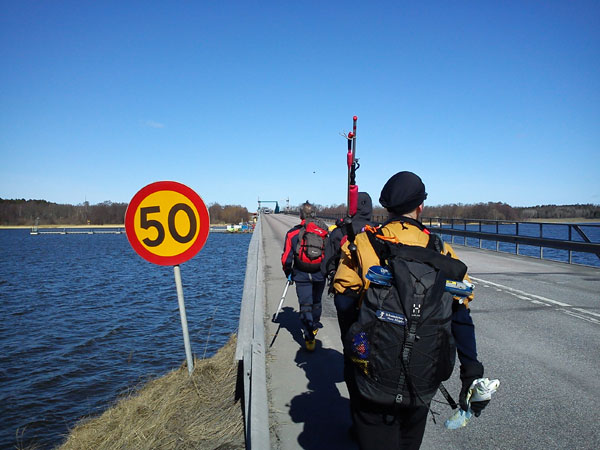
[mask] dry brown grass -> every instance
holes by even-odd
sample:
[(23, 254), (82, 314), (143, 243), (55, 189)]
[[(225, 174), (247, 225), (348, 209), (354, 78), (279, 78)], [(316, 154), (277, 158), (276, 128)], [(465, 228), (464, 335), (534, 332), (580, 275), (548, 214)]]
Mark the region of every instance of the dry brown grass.
[(244, 449), (244, 427), (241, 402), (235, 398), (237, 378), (237, 363), (234, 359), (236, 339), (234, 334), (227, 344), (210, 359), (195, 360), (195, 370), (190, 378), (186, 364), (161, 378), (151, 381), (137, 392), (122, 400), (98, 417), (82, 421), (73, 429), (60, 450), (141, 449)]

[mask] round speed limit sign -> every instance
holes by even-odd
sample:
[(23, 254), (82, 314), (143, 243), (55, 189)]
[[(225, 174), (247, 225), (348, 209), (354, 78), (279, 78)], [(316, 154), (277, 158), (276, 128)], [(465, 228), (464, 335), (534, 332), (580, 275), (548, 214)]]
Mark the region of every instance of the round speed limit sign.
[(125, 228), (128, 239), (134, 250), (143, 258), (152, 263), (160, 265), (177, 265), (186, 261), (195, 256), (205, 243), (210, 229), (210, 224), (208, 211), (201, 197), (188, 187), (180, 183), (172, 181), (161, 181), (147, 185), (136, 194), (128, 205), (125, 218)]

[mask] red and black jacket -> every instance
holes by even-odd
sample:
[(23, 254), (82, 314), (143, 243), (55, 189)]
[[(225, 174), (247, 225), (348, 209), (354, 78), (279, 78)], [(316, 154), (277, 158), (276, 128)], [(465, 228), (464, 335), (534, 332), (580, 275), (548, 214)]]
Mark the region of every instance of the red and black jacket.
[(308, 273), (300, 270), (294, 266), (295, 250), (298, 246), (299, 236), (300, 231), (304, 226), (306, 221), (302, 219), (301, 223), (295, 226), (288, 231), (285, 236), (283, 252), (281, 258), (282, 268), (287, 277), (291, 272), (293, 281), (311, 280), (314, 281), (319, 281), (324, 280), (323, 274), (319, 271), (315, 273)]

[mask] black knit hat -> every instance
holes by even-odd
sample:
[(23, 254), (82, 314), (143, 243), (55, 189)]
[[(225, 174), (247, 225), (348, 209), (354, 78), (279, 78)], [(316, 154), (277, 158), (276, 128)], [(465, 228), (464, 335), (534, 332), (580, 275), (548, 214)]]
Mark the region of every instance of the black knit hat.
[(387, 181), (382, 190), (379, 200), (380, 204), (389, 211), (399, 215), (408, 213), (412, 211), (422, 204), (427, 197), (427, 193), (425, 191), (425, 187), (420, 177), (413, 173), (408, 171), (403, 171), (395, 174)]

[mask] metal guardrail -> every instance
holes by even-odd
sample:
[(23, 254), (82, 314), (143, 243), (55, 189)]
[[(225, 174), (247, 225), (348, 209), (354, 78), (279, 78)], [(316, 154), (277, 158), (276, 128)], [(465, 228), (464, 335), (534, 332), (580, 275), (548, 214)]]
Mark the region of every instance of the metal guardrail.
[[(423, 222), (431, 231), (452, 236), (452, 243), (454, 243), (454, 237), (458, 236), (466, 238), (474, 238), (479, 240), (479, 248), (483, 248), (482, 241), (496, 241), (496, 251), (499, 251), (499, 242), (515, 244), (515, 253), (519, 255), (519, 246), (523, 244), (540, 248), (540, 259), (544, 259), (543, 248), (550, 248), (568, 251), (568, 262), (572, 263), (572, 252), (594, 253), (600, 259), (600, 243), (593, 243), (578, 224), (566, 223), (526, 222), (468, 219), (424, 218)], [(560, 226), (567, 227), (567, 239), (560, 239), (543, 237), (544, 226), (551, 226), (556, 227)], [(528, 226), (539, 226), (539, 236), (519, 235), (519, 229)], [(508, 234), (500, 232), (501, 225), (514, 227), (514, 234)], [(496, 232), (482, 231), (482, 227), (488, 225), (494, 227)], [(573, 241), (573, 230), (584, 241)], [(591, 224), (586, 226), (600, 229), (600, 225)], [(456, 227), (462, 224), (462, 229)], [(471, 227), (470, 231), (467, 227)]]
[(264, 261), (262, 241), (261, 222), (259, 218), (249, 245), (245, 278), (241, 305), (239, 325), (235, 358), (242, 367), (244, 395), (244, 412), (246, 445), (246, 449), (270, 449), (270, 443), (268, 406), (266, 382), (265, 343), (264, 336)]

